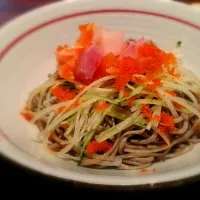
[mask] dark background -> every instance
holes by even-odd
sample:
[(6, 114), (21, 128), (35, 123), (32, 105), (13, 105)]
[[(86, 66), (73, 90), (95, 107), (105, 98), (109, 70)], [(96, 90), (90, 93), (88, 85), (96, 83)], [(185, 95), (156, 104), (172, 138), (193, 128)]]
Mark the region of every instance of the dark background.
[[(31, 9), (44, 5), (49, 3), (61, 1), (59, 0), (0, 0), (0, 25), (7, 21), (7, 20), (11, 19), (16, 16)], [(186, 3), (190, 3), (190, 4), (198, 2), (199, 4), (200, 2), (200, 0), (177, 0), (175, 1), (180, 1)], [(100, 0), (95, 0), (98, 1)]]
[[(80, 193), (82, 197), (97, 199), (95, 197), (100, 196), (106, 197), (109, 192), (114, 197), (118, 197), (123, 198), (125, 194), (129, 194), (133, 199), (140, 198), (162, 198), (165, 196), (171, 198), (176, 197), (181, 198), (187, 194), (191, 194), (190, 198), (196, 196), (195, 198), (200, 199), (198, 196), (198, 190), (200, 190), (200, 180), (193, 180), (184, 184), (180, 183), (176, 185), (171, 184), (166, 187), (163, 187), (159, 189), (149, 189), (146, 191), (136, 191), (130, 188), (125, 192), (119, 189), (112, 188), (112, 190), (108, 189), (107, 187), (99, 189), (92, 187), (87, 186), (72, 182), (68, 182), (61, 180), (59, 180), (49, 176), (45, 176), (35, 172), (31, 171), (19, 166), (8, 160), (0, 156), (0, 188), (1, 198), (3, 194), (6, 194), (6, 198), (13, 194), (17, 197), (26, 197), (35, 196), (40, 199), (39, 191), (48, 198), (49, 196), (54, 197), (57, 199), (61, 196), (67, 199), (77, 197)], [(13, 18), (18, 15), (28, 11), (32, 9), (49, 3), (55, 2), (60, 0), (0, 0), (0, 26), (9, 20)], [(188, 3), (199, 2), (200, 4), (200, 0), (182, 0), (182, 2)], [(28, 191), (28, 195), (23, 192)], [(7, 187), (8, 191), (4, 191)], [(70, 195), (74, 195), (71, 198)]]

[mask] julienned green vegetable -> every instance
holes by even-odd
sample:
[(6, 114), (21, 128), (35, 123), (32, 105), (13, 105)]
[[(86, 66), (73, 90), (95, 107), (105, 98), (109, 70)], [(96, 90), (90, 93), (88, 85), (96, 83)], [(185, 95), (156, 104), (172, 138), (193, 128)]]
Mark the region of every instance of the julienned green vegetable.
[[(81, 151), (80, 158), (78, 164), (79, 165), (81, 164), (82, 160), (84, 157), (86, 148), (98, 128), (104, 119), (105, 117), (111, 109), (113, 107), (111, 106), (110, 106), (101, 113), (100, 112), (100, 116), (95, 122), (91, 122), (93, 126), (92, 125), (88, 131), (90, 132), (88, 132), (86, 137), (87, 137), (84, 143), (83, 147)], [(82, 135), (82, 133), (79, 134)]]
[(95, 133), (95, 130), (93, 130), (88, 134), (83, 146), (80, 154), (80, 158), (78, 162), (78, 165), (80, 165), (85, 155), (85, 151), (87, 146)]
[(103, 132), (98, 135), (95, 136), (95, 137), (97, 141), (97, 142), (101, 142), (109, 138), (110, 138), (121, 131), (129, 126), (133, 125), (135, 123), (135, 119), (138, 117), (141, 112), (142, 111), (138, 110), (129, 117), (115, 126)]
[(180, 48), (182, 45), (182, 41), (178, 41), (177, 44), (177, 48)]

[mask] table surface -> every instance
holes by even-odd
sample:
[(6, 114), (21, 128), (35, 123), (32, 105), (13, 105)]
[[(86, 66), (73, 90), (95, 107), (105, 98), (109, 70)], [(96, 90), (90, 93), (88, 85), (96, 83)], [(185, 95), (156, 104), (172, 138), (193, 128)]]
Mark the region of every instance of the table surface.
[[(63, 181), (55, 179), (51, 177), (47, 177), (31, 171), (29, 171), (14, 164), (9, 161), (5, 160), (4, 158), (0, 158), (0, 180), (2, 184), (1, 191), (1, 195), (3, 191), (4, 192), (3, 188), (11, 188), (15, 187), (20, 186), (20, 188), (26, 188), (26, 190), (32, 192), (33, 186), (36, 191), (40, 189), (42, 191), (47, 195), (48, 194), (53, 195), (54, 192), (50, 192), (44, 191), (44, 184), (50, 189), (47, 191), (55, 191), (55, 187), (60, 189), (57, 191), (67, 191), (68, 194), (73, 194), (75, 197), (79, 192), (79, 191), (83, 194), (87, 194), (88, 190), (91, 194), (91, 190), (83, 187), (75, 183), (67, 183)], [(7, 21), (17, 16), (18, 15), (28, 11), (34, 8), (50, 3), (55, 2), (60, 0), (0, 0), (0, 26)], [(135, 192), (136, 197), (159, 197), (161, 193), (162, 195), (164, 192), (166, 196), (171, 196), (172, 192), (180, 197), (188, 193), (193, 195), (199, 193), (198, 191), (200, 187), (200, 181), (196, 181), (198, 182), (188, 183), (182, 186), (178, 186), (174, 188), (164, 188), (158, 191), (156, 190), (151, 191), (151, 190), (146, 193), (142, 192)], [(200, 2), (200, 0), (185, 0), (181, 2), (189, 3)], [(105, 190), (103, 194), (101, 190), (94, 190), (92, 193), (98, 193), (98, 195), (105, 195)], [(124, 193), (118, 191), (117, 194), (123, 196)]]

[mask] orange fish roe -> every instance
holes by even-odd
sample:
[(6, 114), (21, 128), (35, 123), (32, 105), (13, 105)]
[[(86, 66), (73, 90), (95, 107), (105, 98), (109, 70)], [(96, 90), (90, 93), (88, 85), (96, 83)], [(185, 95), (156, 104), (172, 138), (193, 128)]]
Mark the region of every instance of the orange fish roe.
[(123, 95), (124, 97), (128, 97), (130, 94), (131, 92), (132, 91), (126, 88), (123, 90)]
[(173, 103), (176, 108), (179, 109), (183, 107), (182, 105), (176, 102)]
[(144, 75), (138, 75), (140, 76), (136, 75), (133, 75), (132, 80), (134, 82), (138, 84), (144, 84), (146, 82), (152, 82), (154, 78), (154, 77), (153, 73), (149, 72)]
[(54, 87), (51, 91), (51, 94), (57, 97), (59, 101), (63, 102), (69, 100), (73, 99), (76, 95), (76, 92), (75, 91), (71, 91), (67, 89), (64, 89), (60, 87), (56, 87), (55, 89)]
[(130, 98), (127, 102), (127, 104), (129, 107), (133, 106), (134, 100), (135, 99)]
[(160, 116), (158, 115), (154, 115), (152, 118), (153, 121), (159, 122), (160, 120)]
[(21, 111), (21, 115), (28, 121), (32, 121), (31, 120), (33, 117), (30, 113), (22, 112)]
[(147, 72), (146, 75), (146, 80), (149, 81), (153, 81), (154, 77), (153, 73), (151, 72)]
[[(67, 110), (68, 111), (72, 110), (74, 108), (78, 107), (80, 104), (80, 100), (79, 98), (75, 103), (70, 106)], [(83, 101), (81, 101), (81, 102), (85, 102)]]
[(64, 124), (59, 127), (66, 129), (70, 126), (68, 124)]
[(174, 127), (174, 120), (173, 116), (172, 116), (165, 112), (162, 112), (161, 115), (160, 124), (164, 126), (170, 127)]
[(50, 135), (50, 139), (52, 139), (56, 136), (55, 132), (52, 132)]
[[(166, 53), (160, 49), (155, 45), (151, 43), (145, 42), (138, 50), (138, 57), (134, 59), (134, 58), (127, 57), (129, 58), (122, 58), (118, 63), (119, 72), (117, 75), (116, 83), (115, 85), (118, 90), (122, 90), (127, 83), (132, 80), (134, 82), (139, 84), (147, 82), (147, 89), (153, 91), (151, 90), (155, 90), (158, 87), (162, 86), (162, 84), (161, 79), (156, 77), (159, 73), (163, 72), (163, 67), (165, 67), (165, 65), (168, 70), (168, 65), (176, 65), (176, 59), (173, 54), (169, 53), (169, 54)], [(173, 68), (170, 71), (173, 76), (177, 76), (178, 75), (174, 73)], [(137, 76), (139, 75), (144, 75), (142, 76)], [(136, 76), (133, 75), (138, 75)]]
[(131, 80), (133, 75), (136, 74), (143, 74), (143, 71), (141, 67), (140, 66), (139, 62), (135, 59), (128, 57), (129, 58), (124, 58), (118, 62), (118, 66), (119, 72), (118, 72), (115, 85), (116, 87), (119, 91), (123, 90), (125, 85)]
[(142, 76), (132, 76), (132, 77), (131, 81), (138, 84), (142, 84), (146, 81), (146, 77)]
[(163, 69), (162, 66), (164, 63), (165, 65), (165, 60), (167, 60), (166, 55), (166, 53), (157, 47), (155, 44), (146, 42), (139, 48), (138, 53), (139, 56), (141, 61), (142, 67), (145, 68), (145, 72), (157, 73), (161, 73)]
[(155, 89), (162, 86), (164, 84), (162, 83), (160, 78), (155, 78), (155, 79), (150, 82), (152, 83), (147, 84), (146, 89), (149, 91), (155, 91)]
[(110, 74), (114, 75), (117, 74), (118, 70), (117, 69), (117, 60), (113, 53), (108, 53), (110, 54), (105, 55), (102, 60), (100, 64), (95, 73), (94, 78), (95, 80), (99, 78), (103, 77)]
[(153, 119), (152, 118), (152, 112), (151, 108), (147, 105), (142, 105), (142, 109), (141, 110), (145, 117), (149, 120)]
[(89, 143), (86, 149), (86, 153), (93, 154), (100, 153), (104, 153), (110, 150), (111, 149), (113, 145), (107, 141), (102, 141), (104, 142), (99, 143), (95, 140), (93, 140), (93, 141)]
[(172, 96), (176, 97), (178, 95), (173, 91), (165, 90), (165, 92), (166, 92)]
[[(175, 97), (178, 95), (176, 93), (172, 91), (167, 90), (164, 92), (166, 92), (172, 96)], [(181, 108), (184, 107), (180, 104), (176, 102), (173, 102), (174, 106), (177, 108)]]
[(32, 114), (31, 114), (25, 111), (28, 111), (28, 106), (25, 106), (23, 110), (23, 112), (22, 110), (20, 114), (28, 121), (31, 121), (32, 117), (33, 118)]
[(150, 171), (146, 168), (144, 168), (139, 171), (142, 173), (146, 173)]
[(175, 65), (176, 67), (177, 64), (177, 62), (176, 58), (173, 53), (165, 53), (164, 62), (165, 65), (167, 66), (171, 65)]
[(139, 95), (136, 95), (134, 96), (129, 99), (128, 98), (127, 105), (131, 107), (132, 106), (133, 106), (134, 101), (137, 97)]
[[(166, 127), (159, 125), (158, 128), (158, 133), (164, 140), (167, 144), (168, 145), (171, 143), (172, 139), (170, 135), (170, 133), (175, 129), (173, 129), (170, 127)], [(165, 147), (164, 145), (163, 147)]]
[(175, 73), (175, 68), (173, 67), (170, 69), (168, 69), (169, 74), (173, 76), (175, 78), (180, 78), (181, 74), (179, 73)]
[(54, 111), (59, 113), (62, 112), (65, 108), (65, 107), (62, 107), (58, 108)]
[(109, 107), (109, 104), (105, 102), (106, 103), (96, 103), (94, 107), (95, 109), (95, 110), (99, 111), (103, 111), (104, 110), (108, 107)]
[(173, 116), (169, 115), (168, 113), (162, 112), (160, 117), (160, 121), (159, 124), (158, 129), (161, 135), (167, 133), (169, 133), (175, 130), (176, 130), (174, 122), (174, 120)]
[(167, 133), (168, 133), (168, 131), (167, 127), (160, 125), (158, 126), (159, 134), (161, 135)]

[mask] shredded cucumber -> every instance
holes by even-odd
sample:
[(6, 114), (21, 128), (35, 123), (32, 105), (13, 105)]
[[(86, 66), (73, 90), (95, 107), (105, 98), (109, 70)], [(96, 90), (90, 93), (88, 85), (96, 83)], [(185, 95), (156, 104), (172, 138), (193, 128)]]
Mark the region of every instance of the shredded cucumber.
[(110, 106), (103, 111), (103, 113), (97, 122), (94, 124), (93, 129), (94, 130), (96, 130), (100, 125), (103, 121), (105, 117), (110, 111), (112, 109), (113, 105)]
[(124, 120), (129, 117), (132, 113), (131, 112), (127, 112), (127, 111), (119, 107), (115, 106), (113, 106), (112, 109), (111, 108), (107, 114), (109, 116), (116, 118), (120, 120)]
[[(123, 121), (124, 120), (131, 116), (131, 113), (125, 112), (127, 111), (123, 112), (120, 112), (114, 109), (111, 109), (111, 111), (107, 113), (107, 115)], [(147, 123), (145, 119), (141, 118), (139, 119), (137, 119), (134, 124), (135, 125), (140, 127), (145, 128)]]
[(114, 100), (116, 103), (120, 103), (124, 101), (128, 100), (134, 96), (138, 94), (140, 94), (140, 93), (143, 89), (144, 87), (143, 86), (139, 86), (136, 88), (135, 88), (131, 86), (132, 90), (132, 91), (129, 95), (128, 97), (119, 98)]
[(71, 116), (62, 122), (61, 121), (61, 125), (62, 125), (66, 124), (75, 120), (76, 115), (75, 114)]
[(116, 100), (100, 95), (96, 93), (87, 93), (81, 97), (81, 99), (86, 100), (93, 98), (98, 98), (99, 100), (103, 100), (110, 103), (115, 104), (116, 104), (118, 103), (114, 101)]
[(134, 87), (129, 84), (125, 85), (130, 89), (134, 91), (136, 89)]
[(95, 130), (92, 131), (88, 134), (83, 146), (81, 152), (80, 157), (78, 163), (78, 165), (80, 165), (85, 155), (85, 152), (86, 148), (91, 140), (94, 134), (95, 134)]
[(146, 128), (147, 124), (145, 120), (140, 120), (142, 121), (138, 121), (134, 123), (136, 125), (142, 128)]
[(142, 128), (146, 128), (147, 124), (147, 122), (144, 118), (143, 114), (140, 114), (135, 120), (134, 125), (136, 125)]
[(105, 131), (104, 131), (95, 137), (97, 141), (97, 142), (101, 142), (109, 138), (110, 138), (123, 130), (129, 126), (133, 125), (135, 123), (135, 119), (138, 117), (141, 112), (142, 111), (138, 110), (129, 117), (115, 126)]
[(140, 100), (136, 100), (134, 101), (136, 105), (139, 104), (152, 104), (161, 106), (165, 106), (165, 103), (161, 100), (147, 99), (138, 99)]
[(123, 99), (124, 92), (122, 90), (121, 92), (120, 90), (118, 99), (121, 99), (119, 100)]

